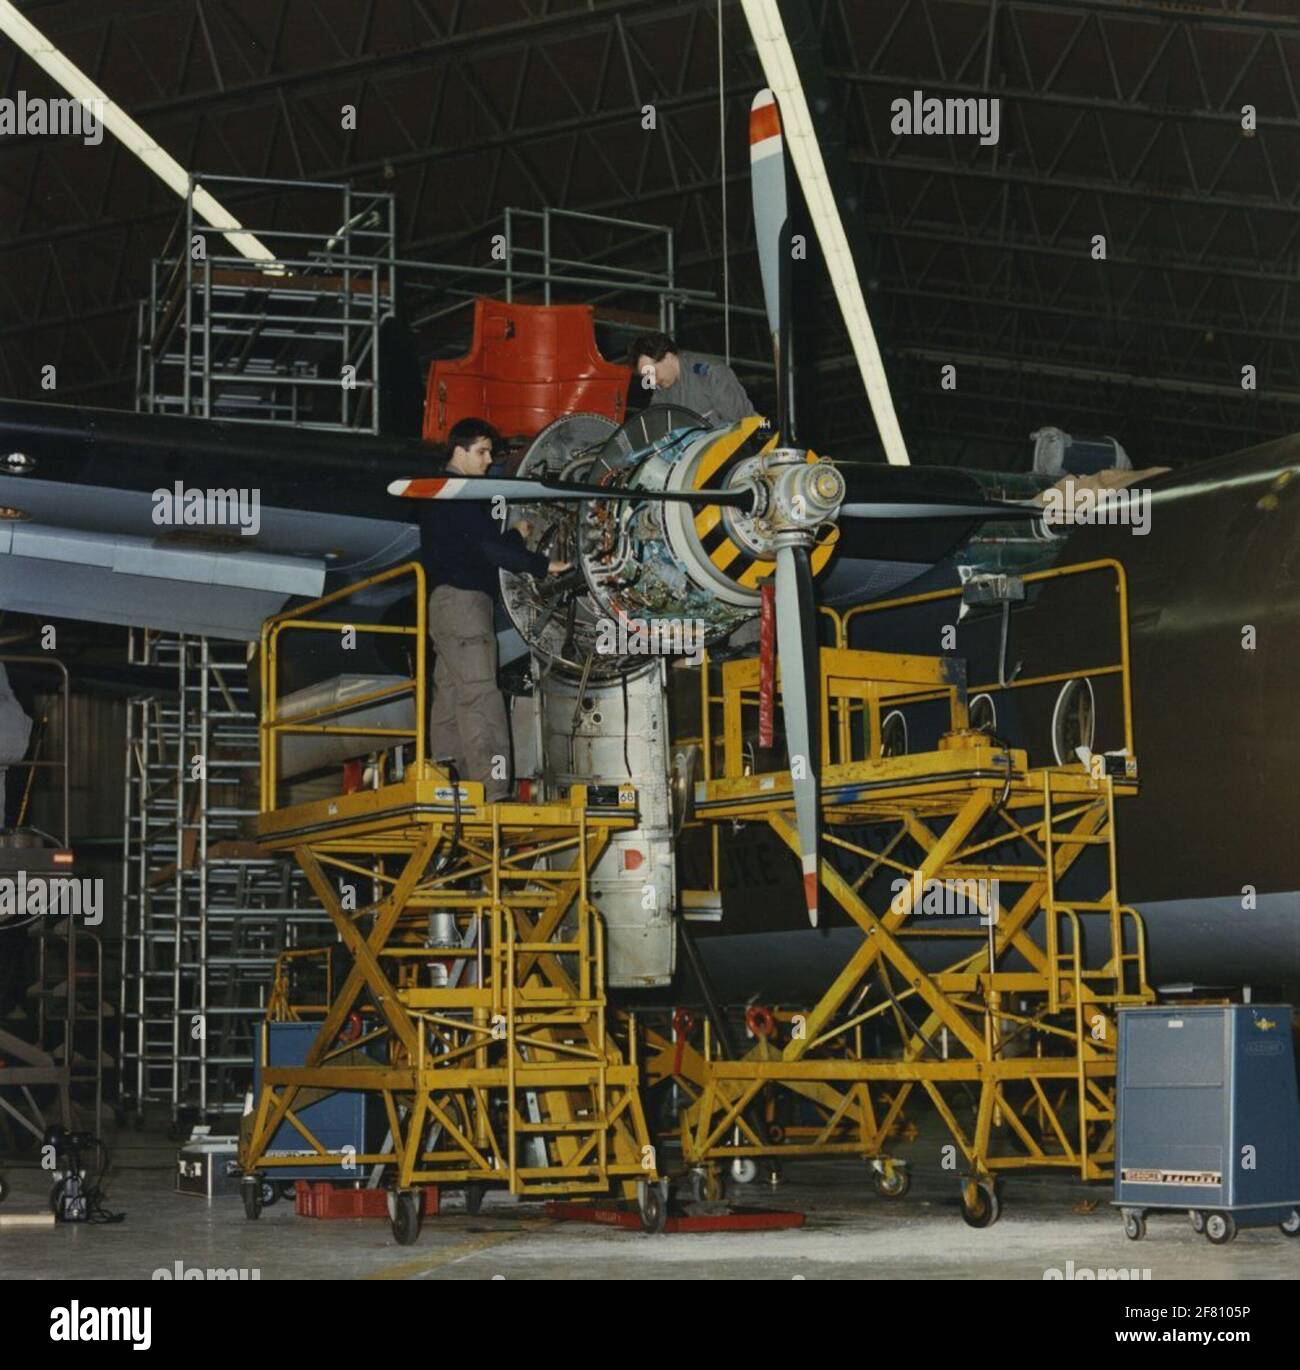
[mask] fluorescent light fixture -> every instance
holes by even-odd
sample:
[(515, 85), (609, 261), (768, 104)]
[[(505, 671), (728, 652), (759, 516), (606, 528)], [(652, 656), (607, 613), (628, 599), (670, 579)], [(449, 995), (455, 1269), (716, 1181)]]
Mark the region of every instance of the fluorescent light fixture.
[(791, 47), (775, 0), (741, 0), (768, 84), (778, 98), (783, 130), (845, 322), (889, 464), (908, 465), (909, 459), (855, 266), (826, 169)]
[[(183, 167), (151, 138), (149, 134), (52, 43), (8, 0), (0, 0), (0, 29), (71, 96), (87, 106), (111, 133), (183, 200), (190, 194), (190, 177)], [(276, 257), (255, 235), (243, 231), (241, 224), (207, 191), (197, 184), (193, 189), (194, 211), (211, 226), (219, 230), (235, 250), (249, 260), (275, 264)]]

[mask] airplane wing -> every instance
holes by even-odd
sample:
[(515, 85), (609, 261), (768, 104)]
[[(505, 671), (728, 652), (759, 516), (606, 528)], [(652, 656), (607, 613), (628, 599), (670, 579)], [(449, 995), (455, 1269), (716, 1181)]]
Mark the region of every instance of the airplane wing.
[[(417, 506), (384, 494), (390, 480), (430, 467), (430, 450), (419, 441), (0, 400), (0, 603), (12, 611), (250, 640), (291, 597), (315, 597), (334, 579), (352, 581), (417, 554)], [(210, 492), (220, 492), (206, 507), (230, 512), (228, 523), (183, 521)]]

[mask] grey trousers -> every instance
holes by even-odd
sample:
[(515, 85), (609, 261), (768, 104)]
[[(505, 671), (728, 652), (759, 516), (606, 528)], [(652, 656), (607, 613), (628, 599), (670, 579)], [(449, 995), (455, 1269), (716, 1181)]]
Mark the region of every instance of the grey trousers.
[(430, 718), (429, 754), (432, 759), (454, 758), (461, 778), (483, 782), (487, 803), (506, 797), (510, 791), (510, 734), (504, 698), (497, 687), (497, 645), (493, 622), (493, 601), (487, 594), (444, 585), (435, 587), (428, 599), (428, 628), (436, 656), (434, 692)]

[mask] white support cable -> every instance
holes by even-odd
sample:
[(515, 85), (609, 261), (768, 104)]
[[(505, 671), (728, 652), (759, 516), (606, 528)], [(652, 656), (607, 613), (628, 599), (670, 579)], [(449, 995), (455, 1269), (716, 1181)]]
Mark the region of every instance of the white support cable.
[(850, 339), (889, 464), (909, 465), (909, 459), (866, 303), (831, 185), (789, 40), (775, 0), (741, 0), (766, 78), (779, 103), (783, 134), (792, 157)]
[[(51, 77), (60, 87), (94, 114), (115, 137), (183, 200), (191, 196), (191, 176), (145, 130), (45, 36), (8, 0), (0, 0), (0, 30)], [(253, 234), (243, 231), (243, 226), (206, 190), (196, 184), (192, 190), (192, 202), (196, 213), (213, 228), (220, 231), (233, 248), (248, 260), (275, 264), (276, 256)]]

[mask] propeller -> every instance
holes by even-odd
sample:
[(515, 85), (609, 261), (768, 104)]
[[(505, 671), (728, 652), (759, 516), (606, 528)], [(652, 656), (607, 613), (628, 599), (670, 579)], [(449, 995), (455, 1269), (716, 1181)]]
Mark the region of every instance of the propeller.
[[(817, 614), (809, 552), (817, 531), (811, 526), (778, 540), (776, 556), (776, 638), (781, 667), (781, 688), (804, 891), (810, 924), (818, 924), (820, 796), (820, 692)], [(781, 440), (785, 446), (795, 447), (791, 333), (790, 220), (780, 111), (772, 90), (763, 89), (754, 97), (750, 114), (751, 177), (757, 245), (776, 371)], [(855, 472), (853, 497), (840, 504), (835, 516), (867, 520), (940, 520), (1035, 519), (1042, 516), (1039, 508), (963, 497), (934, 490), (934, 480), (909, 468), (884, 467)]]
[[(387, 488), (390, 495), (404, 498), (485, 502), (501, 497), (509, 502), (558, 502), (591, 500), (650, 499), (701, 506), (728, 506), (751, 512), (754, 504), (753, 488), (693, 490), (655, 490), (546, 479), (436, 476), (394, 480)], [(874, 498), (849, 500), (839, 507), (838, 516), (868, 520), (965, 520), (1042, 519), (1042, 506), (991, 500), (986, 501), (946, 498), (903, 487), (894, 477), (896, 468), (883, 467), (853, 484), (867, 487)], [(909, 484), (914, 472), (899, 472)]]

